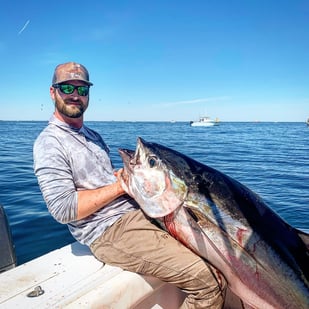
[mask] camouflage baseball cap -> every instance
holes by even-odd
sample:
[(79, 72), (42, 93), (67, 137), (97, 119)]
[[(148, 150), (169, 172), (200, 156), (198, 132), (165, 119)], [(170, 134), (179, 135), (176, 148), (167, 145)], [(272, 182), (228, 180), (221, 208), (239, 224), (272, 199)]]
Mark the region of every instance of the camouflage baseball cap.
[(59, 64), (55, 69), (53, 77), (52, 84), (57, 84), (73, 80), (78, 80), (83, 81), (89, 85), (93, 85), (89, 80), (89, 74), (87, 70), (83, 65), (73, 62), (68, 62), (63, 64)]

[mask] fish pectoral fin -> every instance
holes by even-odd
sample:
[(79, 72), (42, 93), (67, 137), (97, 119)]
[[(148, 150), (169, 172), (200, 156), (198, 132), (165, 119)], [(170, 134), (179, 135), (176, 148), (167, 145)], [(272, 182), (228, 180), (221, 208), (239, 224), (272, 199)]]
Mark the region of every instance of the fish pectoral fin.
[[(208, 225), (207, 222), (211, 222), (209, 218), (202, 212), (197, 208), (192, 206), (192, 205), (185, 203), (183, 205), (187, 212), (190, 216), (200, 227), (202, 229), (206, 226), (204, 225)], [(213, 223), (210, 224), (213, 225)]]
[[(230, 265), (231, 263), (221, 251), (222, 248), (224, 248), (231, 253), (231, 251), (236, 258), (243, 260), (251, 261), (252, 265), (258, 266), (260, 270), (268, 271), (255, 257), (252, 253), (248, 252), (237, 240), (233, 238), (216, 223), (208, 219), (207, 216), (197, 209), (186, 204), (186, 210), (189, 215), (196, 223), (200, 230), (204, 235), (208, 239), (209, 243), (218, 254), (224, 260), (226, 265)], [(221, 245), (220, 243), (214, 241), (211, 235), (221, 235), (216, 239), (221, 241)]]
[(295, 229), (298, 235), (302, 240), (306, 246), (309, 251), (309, 234), (306, 233), (297, 229)]
[(190, 207), (186, 207), (187, 212), (188, 212), (193, 220), (198, 223), (200, 220), (201, 219), (200, 214), (199, 212), (195, 211), (191, 208)]

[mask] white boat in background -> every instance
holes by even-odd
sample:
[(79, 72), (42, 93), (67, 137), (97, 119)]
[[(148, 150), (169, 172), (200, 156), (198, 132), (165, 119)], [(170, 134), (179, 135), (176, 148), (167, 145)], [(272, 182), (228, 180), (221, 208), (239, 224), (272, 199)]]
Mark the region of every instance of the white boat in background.
[(207, 116), (202, 116), (204, 117), (200, 117), (198, 121), (192, 121), (190, 122), (190, 126), (204, 126), (208, 127), (211, 126), (218, 125), (219, 121), (217, 117), (215, 120), (214, 120)]

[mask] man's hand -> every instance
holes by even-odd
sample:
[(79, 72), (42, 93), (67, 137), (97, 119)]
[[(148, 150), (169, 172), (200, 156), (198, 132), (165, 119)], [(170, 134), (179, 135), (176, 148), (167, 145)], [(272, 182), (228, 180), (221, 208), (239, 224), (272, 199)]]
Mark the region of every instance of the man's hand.
[(123, 168), (119, 169), (119, 170), (114, 172), (114, 174), (117, 178), (117, 180), (120, 184), (122, 188), (126, 193), (130, 195), (129, 184), (129, 179), (127, 174)]

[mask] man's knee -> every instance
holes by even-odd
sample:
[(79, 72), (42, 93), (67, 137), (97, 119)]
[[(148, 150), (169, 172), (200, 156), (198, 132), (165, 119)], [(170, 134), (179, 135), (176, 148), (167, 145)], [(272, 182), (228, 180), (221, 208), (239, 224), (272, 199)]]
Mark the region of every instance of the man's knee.
[(223, 307), (226, 293), (227, 283), (225, 279), (221, 273), (213, 267), (201, 261), (201, 263), (199, 266), (200, 270), (197, 275), (195, 279), (191, 283), (190, 291), (184, 303), (181, 308), (185, 309), (194, 308), (218, 308), (218, 309)]

